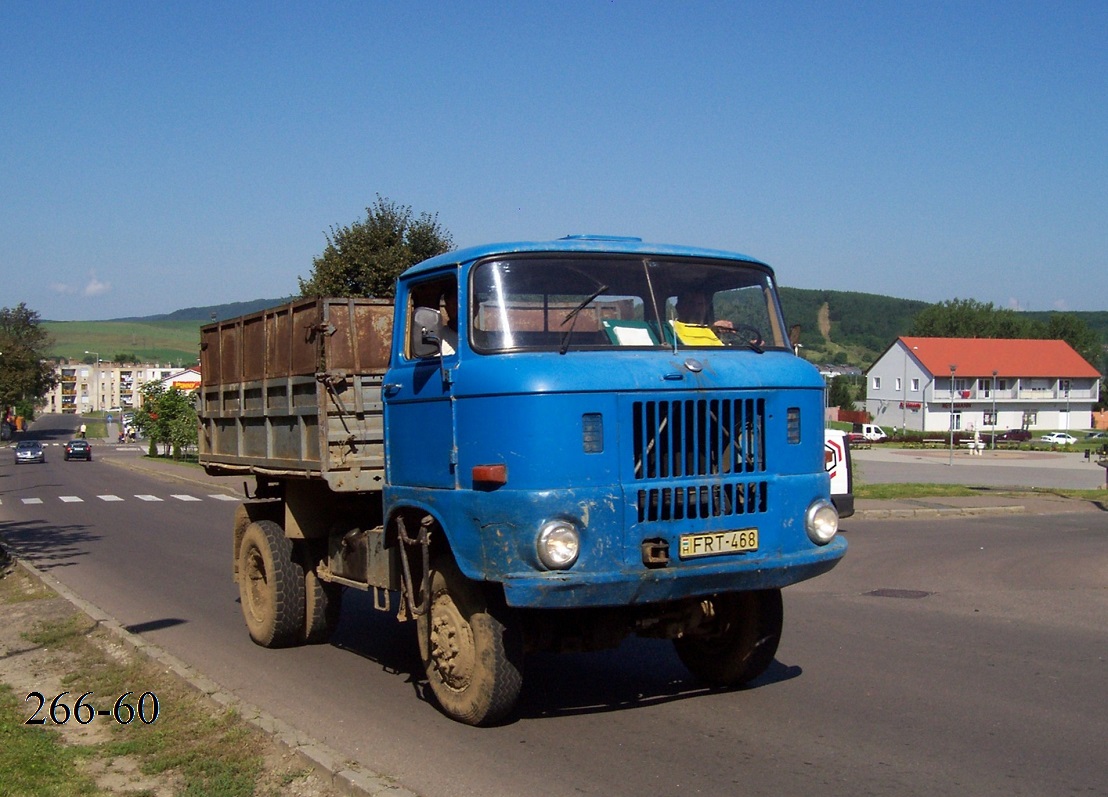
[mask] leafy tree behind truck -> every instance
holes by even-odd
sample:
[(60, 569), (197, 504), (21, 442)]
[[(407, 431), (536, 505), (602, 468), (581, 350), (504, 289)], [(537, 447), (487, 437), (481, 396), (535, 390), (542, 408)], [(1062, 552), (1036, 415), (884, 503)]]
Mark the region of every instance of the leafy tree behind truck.
[(375, 203), (366, 209), (366, 218), (345, 226), (331, 227), (324, 252), (313, 260), (312, 272), (307, 279), (299, 279), (301, 297), (338, 296), (392, 298), (396, 277), (410, 266), (451, 250), (453, 246), (452, 235), (438, 223), (437, 214), (424, 213), (414, 218), (412, 208), (393, 202), (378, 195)]
[(163, 456), (173, 455), (174, 459), (180, 459), (184, 452), (197, 445), (197, 417), (191, 395), (174, 386), (167, 388), (160, 382), (151, 382), (141, 388), (143, 399), (142, 407), (135, 412), (134, 422), (139, 431), (151, 440), (151, 455), (155, 454), (157, 445), (163, 446)]

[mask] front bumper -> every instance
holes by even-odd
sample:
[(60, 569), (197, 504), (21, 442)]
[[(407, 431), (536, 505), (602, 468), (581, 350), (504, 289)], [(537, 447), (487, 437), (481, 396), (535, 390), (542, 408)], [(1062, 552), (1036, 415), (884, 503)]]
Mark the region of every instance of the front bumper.
[(600, 573), (546, 572), (527, 577), (511, 577), (502, 582), (509, 606), (541, 608), (572, 608), (586, 606), (614, 606), (647, 604), (720, 593), (784, 587), (822, 574), (833, 568), (846, 552), (848, 542), (840, 536), (816, 552), (798, 552), (774, 559), (772, 563), (761, 560), (736, 561), (737, 557), (707, 565), (643, 570), (637, 573), (617, 572)]

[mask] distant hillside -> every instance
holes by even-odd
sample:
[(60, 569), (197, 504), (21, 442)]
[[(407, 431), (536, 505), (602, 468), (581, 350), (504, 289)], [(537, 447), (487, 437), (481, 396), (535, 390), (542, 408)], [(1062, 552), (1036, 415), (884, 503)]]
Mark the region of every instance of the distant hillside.
[(195, 364), (199, 349), (199, 328), (213, 319), (227, 319), (287, 302), (290, 298), (256, 300), (204, 307), (187, 308), (166, 314), (98, 321), (46, 321), (42, 324), (54, 340), (48, 356), (76, 360), (90, 360), (97, 356), (106, 361), (131, 361), (163, 363), (184, 367)]
[(925, 302), (854, 292), (801, 289), (782, 287), (780, 291), (783, 310), (787, 323), (802, 325), (801, 343), (807, 359), (814, 362), (867, 366), (899, 336), (907, 333), (915, 315), (929, 305)]
[(149, 322), (172, 321), (198, 321), (206, 323), (214, 319), (219, 320), (252, 313), (270, 307), (286, 303), (296, 297), (289, 297), (274, 299), (262, 299), (203, 307), (194, 307), (182, 309), (166, 314), (115, 319), (111, 321), (134, 321)]
[[(812, 362), (867, 367), (899, 336), (909, 332), (914, 316), (929, 305), (924, 302), (863, 293), (781, 287), (781, 298), (787, 324), (801, 324), (804, 357)], [(86, 351), (96, 352), (104, 360), (114, 360), (119, 356), (132, 357), (144, 362), (160, 362), (189, 365), (196, 361), (199, 343), (198, 327), (214, 319), (227, 319), (291, 301), (292, 296), (202, 307), (187, 308), (168, 314), (93, 322), (44, 322), (44, 327), (56, 339), (49, 355), (79, 360), (91, 357)], [(1108, 344), (1108, 311), (1074, 313)], [(1050, 312), (1034, 312), (1027, 315), (1045, 323), (1049, 320)]]

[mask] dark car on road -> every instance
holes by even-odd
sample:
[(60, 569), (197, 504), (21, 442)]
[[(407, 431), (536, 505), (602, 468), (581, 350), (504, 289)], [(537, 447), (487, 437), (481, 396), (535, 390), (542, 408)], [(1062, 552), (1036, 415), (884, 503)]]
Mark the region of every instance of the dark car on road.
[(1003, 442), (1007, 441), (1014, 442), (1024, 442), (1032, 440), (1032, 435), (1030, 431), (1021, 429), (1011, 429), (996, 435), (996, 442)]
[(64, 459), (67, 461), (73, 459), (83, 459), (87, 461), (92, 461), (92, 446), (86, 440), (80, 439), (74, 439), (65, 444)]
[(29, 463), (35, 462), (40, 463), (45, 463), (45, 452), (41, 444), (37, 441), (28, 440), (18, 441), (15, 447), (15, 460), (16, 464)]

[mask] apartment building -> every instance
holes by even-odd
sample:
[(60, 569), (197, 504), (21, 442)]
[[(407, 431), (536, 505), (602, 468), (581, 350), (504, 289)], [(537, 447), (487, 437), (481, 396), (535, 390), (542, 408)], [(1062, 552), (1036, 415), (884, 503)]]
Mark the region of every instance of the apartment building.
[(200, 373), (195, 367), (184, 369), (172, 365), (152, 364), (126, 365), (102, 362), (95, 364), (76, 363), (67, 361), (54, 367), (58, 382), (55, 388), (44, 397), (43, 411), (49, 413), (83, 414), (87, 412), (104, 411), (118, 408), (124, 410), (141, 407), (141, 388), (151, 382), (164, 382), (167, 386), (174, 385), (183, 390), (195, 389), (200, 384)]

